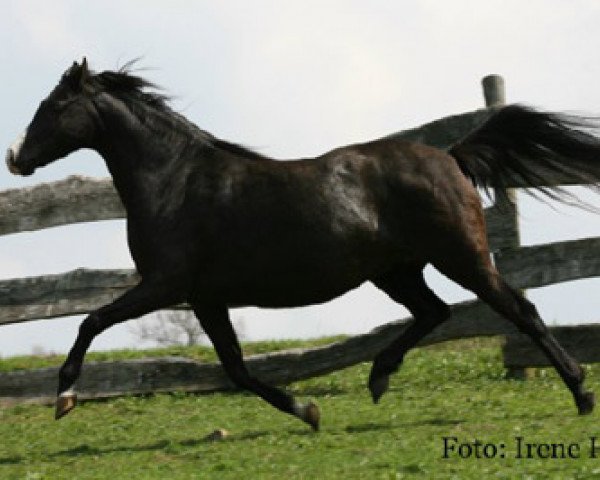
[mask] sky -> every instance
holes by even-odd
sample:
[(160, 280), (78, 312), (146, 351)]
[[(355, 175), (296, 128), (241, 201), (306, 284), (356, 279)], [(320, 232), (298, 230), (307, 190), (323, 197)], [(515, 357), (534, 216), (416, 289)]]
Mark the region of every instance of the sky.
[[(173, 96), (172, 106), (202, 128), (220, 137), (255, 148), (264, 154), (283, 159), (314, 156), (341, 145), (369, 140), (446, 116), (482, 107), (480, 79), (494, 72), (505, 76), (508, 101), (525, 103), (548, 110), (600, 114), (600, 2), (592, 0), (412, 1), (170, 1), (137, 0), (92, 2), (11, 0), (3, 2), (0, 20), (0, 60), (3, 78), (0, 90), (0, 145), (8, 147), (28, 124), (39, 102), (47, 95), (71, 63), (86, 56), (93, 70), (112, 70), (139, 56), (141, 73)], [(0, 237), (0, 279), (65, 272), (77, 268), (127, 268), (133, 266), (126, 246), (124, 220), (66, 226)], [(340, 333), (358, 333), (406, 315), (406, 311), (369, 284), (325, 305), (285, 310), (238, 309), (232, 312), (247, 339), (312, 337)], [(519, 194), (522, 244), (535, 244), (600, 235), (600, 216), (560, 206), (552, 209)], [(549, 324), (596, 322), (600, 304), (600, 280), (584, 280), (527, 292)], [(81, 316), (0, 327), (0, 357), (40, 350), (66, 352), (74, 340)], [(25, 178), (12, 176), (0, 167), (0, 190), (59, 180), (69, 175), (109, 176), (102, 160), (94, 151), (79, 151)], [(93, 341), (92, 350), (140, 346), (127, 324), (111, 328)], [(426, 275), (432, 288), (448, 302), (472, 297), (429, 268)], [(589, 203), (600, 205), (599, 196), (577, 190)]]

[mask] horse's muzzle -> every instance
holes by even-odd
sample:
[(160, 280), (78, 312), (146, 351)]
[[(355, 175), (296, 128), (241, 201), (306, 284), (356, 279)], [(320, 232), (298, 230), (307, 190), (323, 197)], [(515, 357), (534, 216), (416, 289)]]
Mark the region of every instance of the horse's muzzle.
[[(23, 162), (22, 150), (27, 134), (27, 129), (19, 135), (15, 141), (11, 144), (6, 153), (6, 157), (5, 158), (8, 170), (15, 175), (23, 175), (21, 176), (31, 175), (35, 169), (35, 167), (31, 168), (25, 165), (34, 162)], [(17, 165), (17, 159), (19, 159), (19, 165)]]
[(36, 168), (32, 166), (26, 165), (21, 161), (21, 165), (17, 165), (16, 160), (16, 156), (15, 152), (11, 147), (7, 151), (5, 159), (7, 167), (10, 172), (15, 175), (24, 176), (29, 176), (33, 174)]
[(21, 175), (21, 172), (15, 162), (15, 156), (14, 151), (10, 148), (9, 148), (6, 153), (6, 162), (8, 170), (13, 174), (17, 175)]

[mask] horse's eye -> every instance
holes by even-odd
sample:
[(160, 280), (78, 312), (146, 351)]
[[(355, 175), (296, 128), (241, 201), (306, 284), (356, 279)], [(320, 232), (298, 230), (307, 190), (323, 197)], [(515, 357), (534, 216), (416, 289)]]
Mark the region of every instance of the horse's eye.
[(40, 104), (40, 108), (52, 112), (57, 112), (62, 110), (68, 106), (71, 103), (72, 99), (62, 100), (51, 100), (45, 99)]
[(70, 104), (72, 103), (74, 99), (71, 98), (69, 99), (53, 102), (55, 103), (55, 108), (59, 110), (61, 110), (65, 108)]

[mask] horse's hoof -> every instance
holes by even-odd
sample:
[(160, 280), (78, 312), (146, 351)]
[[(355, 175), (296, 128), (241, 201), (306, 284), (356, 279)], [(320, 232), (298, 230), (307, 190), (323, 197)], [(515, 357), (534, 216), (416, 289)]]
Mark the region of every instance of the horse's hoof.
[(316, 404), (311, 401), (306, 405), (305, 412), (305, 421), (312, 427), (314, 431), (319, 431), (320, 413), (319, 409)]
[(370, 378), (368, 386), (374, 403), (377, 404), (384, 393), (388, 390), (389, 382), (389, 375), (383, 375), (377, 378)]
[(299, 418), (311, 426), (314, 431), (319, 431), (320, 413), (318, 406), (312, 401), (307, 404), (299, 406), (296, 413)]
[(577, 402), (577, 406), (579, 415), (585, 415), (589, 414), (593, 411), (595, 404), (595, 396), (593, 392), (585, 392), (582, 396)]
[(230, 435), (228, 431), (224, 429), (216, 429), (211, 433), (204, 437), (204, 440), (213, 442), (220, 441), (227, 439)]
[(66, 391), (59, 395), (56, 401), (55, 416), (56, 421), (61, 418), (67, 414), (76, 407), (77, 403), (77, 396), (74, 392), (70, 391)]

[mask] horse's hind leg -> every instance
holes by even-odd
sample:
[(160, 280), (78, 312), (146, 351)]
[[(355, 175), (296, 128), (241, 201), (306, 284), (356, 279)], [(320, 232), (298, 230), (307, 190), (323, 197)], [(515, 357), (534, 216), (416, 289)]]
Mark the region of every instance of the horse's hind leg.
[(314, 403), (300, 404), (291, 396), (280, 389), (267, 385), (250, 375), (244, 363), (241, 349), (230, 320), (227, 308), (222, 305), (206, 305), (193, 303), (192, 307), (203, 329), (210, 339), (229, 378), (239, 387), (253, 392), (261, 397), (275, 407), (289, 414), (294, 415), (310, 425), (314, 430), (318, 430), (320, 416), (318, 408)]
[(449, 318), (450, 314), (449, 307), (427, 286), (423, 277), (422, 266), (394, 270), (372, 281), (374, 284), (389, 295), (393, 300), (404, 305), (413, 315), (414, 321), (403, 333), (375, 357), (371, 371), (368, 384), (373, 400), (376, 404), (388, 388), (389, 376), (398, 369), (407, 351), (414, 346), (437, 326)]
[[(451, 260), (447, 258), (433, 263), (439, 270), (453, 280), (475, 293), (485, 302), (516, 325), (519, 330), (528, 335), (545, 353), (571, 392), (580, 414), (586, 414), (592, 411), (595, 403), (593, 393), (585, 391), (583, 387), (584, 375), (583, 369), (579, 365), (561, 346), (550, 332), (540, 317), (534, 305), (529, 301), (518, 291), (509, 286), (499, 274), (489, 259), (489, 254), (479, 252), (474, 259), (472, 254), (462, 258), (456, 254)], [(466, 261), (465, 257), (470, 257), (470, 261)]]

